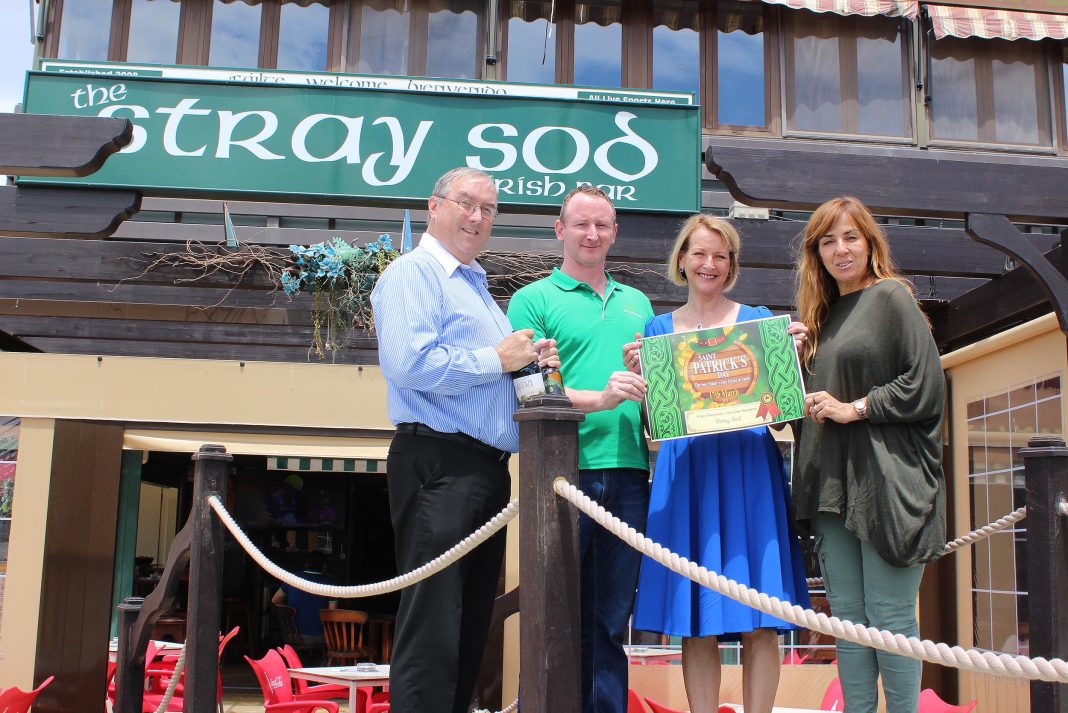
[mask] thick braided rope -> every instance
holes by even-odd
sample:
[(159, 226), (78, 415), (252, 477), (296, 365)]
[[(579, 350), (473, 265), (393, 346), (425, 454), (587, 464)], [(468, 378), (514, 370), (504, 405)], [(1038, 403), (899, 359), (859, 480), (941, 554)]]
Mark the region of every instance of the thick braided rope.
[(166, 690), (155, 713), (165, 713), (167, 710), (176, 690), (177, 685), (180, 679), (185, 663), (187, 647), (183, 647), (180, 652)]
[(615, 517), (563, 478), (554, 479), (554, 491), (600, 525), (634, 548), (680, 575), (750, 607), (797, 625), (872, 648), (925, 661), (993, 675), (1064, 683), (1068, 681), (1068, 663), (1059, 659), (1030, 658), (970, 649), (908, 637), (855, 624), (779, 600), (708, 570), (676, 554), (647, 538)]
[(399, 590), (431, 576), (451, 565), (504, 528), (518, 513), (518, 499), (513, 500), (500, 512), (483, 525), (438, 557), (407, 573), (385, 581), (353, 586), (328, 585), (307, 580), (286, 571), (267, 558), (249, 539), (216, 496), (210, 496), (207, 501), (223, 523), (238, 542), (259, 566), (275, 578), (303, 591), (337, 599), (367, 597)]
[[(939, 557), (945, 556), (964, 546), (969, 545), (986, 538), (999, 531), (1003, 530), (1020, 521), (1026, 517), (1026, 507), (1021, 507), (1011, 513), (948, 543), (944, 547)], [(823, 586), (823, 577), (807, 578), (806, 582), (809, 587)]]
[[(500, 711), (495, 713), (512, 713), (517, 709), (518, 705), (518, 698)], [(492, 713), (487, 709), (476, 709), (473, 713)]]

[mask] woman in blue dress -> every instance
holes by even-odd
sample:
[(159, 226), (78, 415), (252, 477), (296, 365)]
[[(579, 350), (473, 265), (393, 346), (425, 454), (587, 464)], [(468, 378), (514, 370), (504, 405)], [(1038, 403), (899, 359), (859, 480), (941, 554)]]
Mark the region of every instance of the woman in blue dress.
[[(662, 441), (652, 480), (647, 536), (674, 552), (727, 577), (783, 600), (808, 607), (809, 601), (797, 539), (789, 520), (789, 486), (779, 449), (766, 426), (747, 430)], [(691, 713), (715, 713), (719, 705), (720, 667), (718, 640), (742, 640), (743, 703), (747, 713), (771, 713), (779, 677), (778, 633), (795, 627), (716, 593), (674, 573), (649, 558), (643, 558), (634, 613), (634, 628), (682, 637), (682, 668)], [(688, 288), (688, 302), (676, 311), (655, 317), (645, 327), (645, 336), (720, 326), (772, 316), (766, 307), (752, 307), (730, 301), (726, 295), (737, 279), (740, 238), (733, 226), (723, 219), (698, 213), (683, 225), (668, 263), (670, 280)], [(624, 346), (624, 360), (630, 370), (638, 371), (638, 341)], [(794, 322), (789, 329), (798, 344), (805, 340), (805, 326)]]

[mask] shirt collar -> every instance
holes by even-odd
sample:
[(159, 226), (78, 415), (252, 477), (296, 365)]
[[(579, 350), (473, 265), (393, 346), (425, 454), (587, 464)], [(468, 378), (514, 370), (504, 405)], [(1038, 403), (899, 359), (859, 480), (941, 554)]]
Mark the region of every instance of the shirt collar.
[(433, 236), (424, 232), (420, 238), (419, 247), (425, 249), (440, 263), (446, 274), (451, 277), (457, 268), (463, 267), (485, 276), (485, 271), (476, 260), (469, 264), (462, 263), (451, 253)]
[[(553, 271), (549, 278), (555, 285), (564, 290), (571, 291), (583, 286), (592, 291), (587, 283), (579, 281), (563, 272), (560, 267), (554, 267)], [(615, 282), (610, 274), (606, 270), (605, 275), (607, 280), (605, 292), (607, 293), (611, 292)]]

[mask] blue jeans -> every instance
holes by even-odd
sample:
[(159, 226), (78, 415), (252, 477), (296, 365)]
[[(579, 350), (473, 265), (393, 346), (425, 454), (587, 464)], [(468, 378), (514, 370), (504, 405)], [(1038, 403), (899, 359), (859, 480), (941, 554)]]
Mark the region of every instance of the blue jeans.
[[(924, 565), (901, 568), (891, 566), (869, 545), (847, 530), (842, 516), (821, 512), (814, 520), (817, 551), (833, 616), (855, 623), (910, 636), (918, 636), (916, 605)], [(920, 686), (921, 661), (872, 649), (862, 645), (840, 640), (837, 644), (838, 663), (846, 710), (850, 713), (875, 713), (877, 706), (877, 680), (881, 676), (887, 705), (886, 710), (891, 713), (916, 713)]]
[[(584, 515), (580, 513), (581, 607), (582, 678), (583, 713), (625, 713), (627, 705), (628, 662), (623, 643), (634, 600), (641, 554)], [(580, 487), (583, 492), (618, 518), (641, 532), (645, 530), (649, 498), (648, 473), (637, 469), (580, 470)]]

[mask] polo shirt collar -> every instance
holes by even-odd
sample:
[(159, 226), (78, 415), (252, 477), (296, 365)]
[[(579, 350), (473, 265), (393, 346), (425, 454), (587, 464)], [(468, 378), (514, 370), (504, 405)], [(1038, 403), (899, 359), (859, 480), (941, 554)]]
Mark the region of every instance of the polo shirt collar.
[(484, 276), (486, 272), (477, 261), (473, 261), (469, 264), (462, 263), (451, 253), (434, 237), (428, 233), (423, 233), (418, 246), (428, 251), (441, 265), (446, 274), (451, 277), (456, 270), (462, 267)]
[[(564, 290), (571, 291), (583, 286), (592, 290), (587, 283), (579, 281), (563, 272), (559, 266), (553, 268), (553, 271), (549, 278), (555, 285)], [(606, 270), (605, 275), (607, 280), (605, 292), (607, 294), (611, 292), (616, 284), (611, 275)]]

